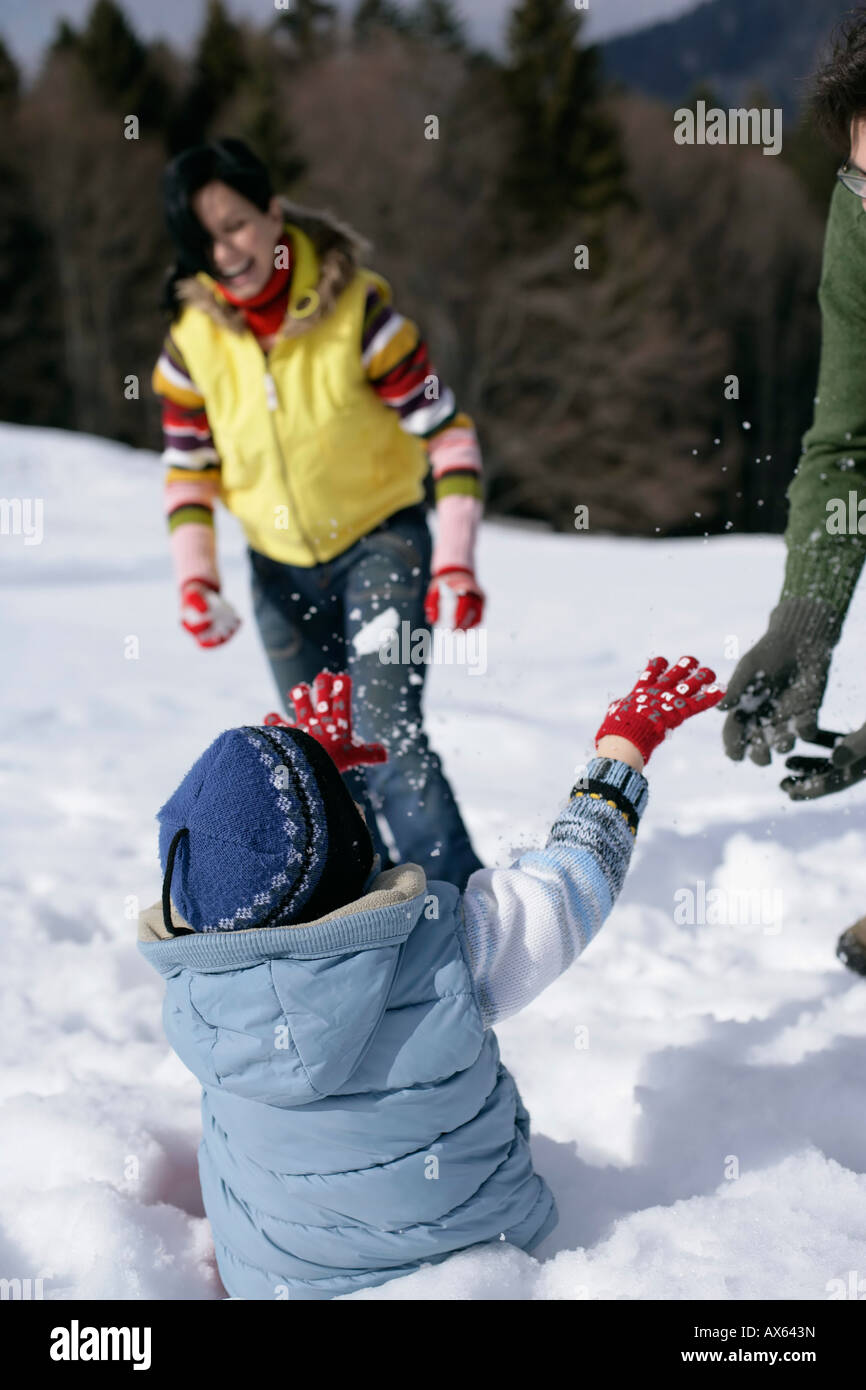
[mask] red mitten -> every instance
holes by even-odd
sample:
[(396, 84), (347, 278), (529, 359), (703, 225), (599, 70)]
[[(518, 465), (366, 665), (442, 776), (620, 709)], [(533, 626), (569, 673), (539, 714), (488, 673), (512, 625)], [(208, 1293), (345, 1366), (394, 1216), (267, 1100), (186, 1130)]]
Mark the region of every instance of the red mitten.
[(468, 630), (480, 623), (483, 613), (485, 597), (472, 571), (457, 567), (445, 567), (434, 572), (425, 600), (425, 616), (431, 626), (439, 621), (455, 630)]
[(220, 645), (229, 639), (240, 625), (241, 619), (230, 604), (222, 597), (219, 591), (209, 580), (189, 579), (181, 587), (181, 624), (196, 640), (201, 647), (208, 648)]
[(383, 745), (376, 743), (365, 744), (356, 740), (352, 731), (351, 697), (352, 687), (351, 677), (345, 672), (333, 674), (323, 670), (315, 677), (312, 690), (305, 682), (295, 686), (290, 693), (296, 717), (293, 723), (275, 712), (265, 716), (264, 724), (299, 728), (314, 738), (326, 749), (341, 772), (359, 765), (381, 763), (387, 760), (387, 752)]
[(717, 704), (724, 696), (724, 689), (715, 685), (715, 673), (707, 667), (701, 667), (695, 658), (685, 655), (671, 667), (663, 657), (651, 659), (632, 691), (627, 696), (611, 703), (596, 736), (596, 744), (602, 737), (612, 735), (627, 739), (638, 748), (645, 762), (669, 731), (690, 717)]

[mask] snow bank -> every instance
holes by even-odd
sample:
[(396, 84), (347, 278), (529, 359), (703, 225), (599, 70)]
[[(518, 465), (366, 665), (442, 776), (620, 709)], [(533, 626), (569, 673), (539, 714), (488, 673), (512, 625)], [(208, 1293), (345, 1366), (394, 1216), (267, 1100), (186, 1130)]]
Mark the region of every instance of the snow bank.
[[(778, 789), (779, 772), (729, 764), (720, 752), (720, 716), (706, 714), (653, 756), (650, 800), (626, 888), (614, 915), (582, 960), (526, 1011), (497, 1030), (532, 1116), (535, 1162), (555, 1191), (561, 1223), (532, 1257), (505, 1245), (481, 1248), (354, 1298), (462, 1299), (829, 1298), (854, 1271), (866, 1277), (865, 986), (834, 959), (837, 934), (866, 908), (866, 788), (812, 805), (792, 805)], [(43, 1279), (46, 1298), (212, 1298), (222, 1296), (196, 1180), (199, 1088), (171, 1054), (160, 1030), (161, 983), (135, 950), (135, 914), (159, 895), (155, 812), (205, 745), (223, 728), (261, 718), (276, 699), (251, 617), (242, 535), (230, 517), (219, 518), (225, 589), (246, 620), (226, 647), (202, 653), (178, 627), (161, 510), (157, 456), (78, 435), (0, 427), (0, 494), (42, 500), (42, 543), (0, 534), (3, 665), (0, 1070), (0, 1277)], [(486, 861), (506, 863), (517, 848), (540, 841), (568, 791), (608, 700), (629, 687), (649, 653), (700, 655), (726, 680), (741, 652), (760, 634), (781, 582), (783, 547), (778, 537), (645, 542), (486, 524), (479, 567), (490, 597), (486, 673), (444, 664), (429, 671), (427, 719)], [(824, 723), (850, 729), (862, 721), (864, 595), (857, 598), (831, 677)]]

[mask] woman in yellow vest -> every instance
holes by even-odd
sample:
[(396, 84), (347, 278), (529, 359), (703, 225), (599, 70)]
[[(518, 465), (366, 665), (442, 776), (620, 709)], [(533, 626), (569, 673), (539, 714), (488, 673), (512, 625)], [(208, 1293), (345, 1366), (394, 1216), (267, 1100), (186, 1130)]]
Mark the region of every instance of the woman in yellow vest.
[[(213, 511), (218, 499), (240, 519), (247, 537), (256, 622), (282, 698), (322, 670), (349, 670), (354, 680), (356, 730), (364, 740), (384, 743), (389, 761), (345, 776), (363, 806), (384, 866), (391, 862), (375, 813), (384, 817), (398, 858), (421, 864), (430, 876), (463, 886), (479, 864), (441, 765), (424, 734), (421, 701), (426, 664), (408, 665), (383, 643), (387, 631), (416, 636), (438, 620), (466, 630), (481, 622), (484, 598), (474, 574), (474, 547), (481, 510), (481, 465), (476, 433), (433, 368), (417, 327), (393, 309), (389, 284), (362, 263), (366, 246), (349, 227), (273, 196), (268, 171), (241, 140), (224, 139), (184, 151), (165, 170), (166, 219), (178, 256), (166, 288), (173, 319), (152, 379), (163, 406), (166, 511), (183, 627), (205, 648), (231, 638), (240, 620), (221, 590)], [(438, 519), (434, 547), (426, 519), (425, 478), (431, 468)], [(424, 641), (402, 645), (424, 653)]]

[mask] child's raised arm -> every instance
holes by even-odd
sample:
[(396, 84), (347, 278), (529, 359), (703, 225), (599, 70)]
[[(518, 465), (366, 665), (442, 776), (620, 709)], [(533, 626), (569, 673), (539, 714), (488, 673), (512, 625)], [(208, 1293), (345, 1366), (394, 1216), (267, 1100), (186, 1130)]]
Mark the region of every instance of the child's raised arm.
[(713, 672), (688, 656), (669, 668), (666, 658), (653, 658), (628, 696), (611, 704), (596, 736), (596, 753), (553, 826), (544, 849), (524, 852), (510, 868), (483, 869), (471, 874), (463, 898), (463, 936), (484, 1025), (488, 1027), (520, 1011), (560, 975), (588, 945), (608, 915), (625, 879), (638, 824), (648, 799), (648, 786), (641, 769), (668, 732), (689, 717), (716, 704), (723, 696)]

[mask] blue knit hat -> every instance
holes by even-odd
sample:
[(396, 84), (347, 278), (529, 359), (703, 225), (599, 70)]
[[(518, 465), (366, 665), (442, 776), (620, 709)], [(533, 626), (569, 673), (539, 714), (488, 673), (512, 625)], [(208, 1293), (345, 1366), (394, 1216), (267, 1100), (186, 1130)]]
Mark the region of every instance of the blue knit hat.
[(297, 728), (268, 726), (233, 729), (221, 734), (200, 757), (158, 814), (160, 858), (164, 876), (163, 908), (166, 925), (170, 929), (170, 900), (189, 927), (198, 932), (225, 931), (310, 920), (359, 896), (373, 863), (373, 848), (368, 829), (332, 759), (316, 740)]

